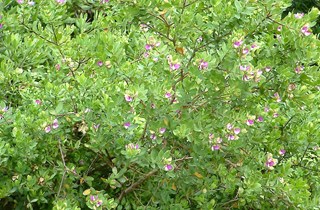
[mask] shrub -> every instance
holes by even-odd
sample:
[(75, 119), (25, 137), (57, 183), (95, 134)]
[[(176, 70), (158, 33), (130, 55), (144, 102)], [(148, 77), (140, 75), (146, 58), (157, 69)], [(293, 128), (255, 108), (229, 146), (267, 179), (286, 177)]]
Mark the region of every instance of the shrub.
[(0, 190), (1, 207), (10, 209), (207, 209), (317, 209), (320, 205), (318, 160), (319, 156), (319, 42), (312, 30), (319, 13), (318, 9), (312, 9), (308, 14), (290, 13), (281, 20), (281, 13), (290, 6), (290, 1), (222, 0), (195, 1), (183, 0), (138, 0), (90, 0), (84, 1), (50, 0), (46, 1), (4, 0), (1, 4), (0, 103), (0, 173), (1, 177)]

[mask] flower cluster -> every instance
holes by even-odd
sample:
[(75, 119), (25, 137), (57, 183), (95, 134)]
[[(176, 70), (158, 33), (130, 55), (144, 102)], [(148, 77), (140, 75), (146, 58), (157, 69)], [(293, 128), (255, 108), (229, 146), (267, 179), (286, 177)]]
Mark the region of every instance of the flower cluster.
[(278, 160), (273, 158), (273, 155), (271, 153), (267, 153), (267, 159), (265, 165), (269, 170), (273, 170), (275, 165), (278, 163)]
[(49, 125), (45, 127), (45, 132), (48, 133), (51, 131), (51, 128), (56, 129), (59, 127), (59, 124), (57, 119), (55, 119), (52, 124)]
[(312, 31), (311, 33), (310, 29), (308, 25), (304, 25), (301, 29), (301, 33), (305, 35), (306, 36), (308, 36), (312, 34)]
[(100, 207), (102, 204), (102, 200), (98, 200), (98, 196), (90, 195), (90, 201), (91, 203), (95, 203), (96, 207)]

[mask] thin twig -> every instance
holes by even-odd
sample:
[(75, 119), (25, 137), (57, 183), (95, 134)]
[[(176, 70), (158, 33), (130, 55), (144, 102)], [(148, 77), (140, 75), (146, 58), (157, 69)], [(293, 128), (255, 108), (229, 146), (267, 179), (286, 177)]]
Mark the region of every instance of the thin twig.
[(154, 175), (156, 172), (157, 174), (158, 169), (155, 169), (151, 171), (143, 177), (136, 182), (134, 183), (123, 191), (121, 193), (118, 199), (120, 203), (120, 201), (124, 198), (123, 197), (126, 195), (131, 192), (139, 186), (146, 180), (150, 177)]

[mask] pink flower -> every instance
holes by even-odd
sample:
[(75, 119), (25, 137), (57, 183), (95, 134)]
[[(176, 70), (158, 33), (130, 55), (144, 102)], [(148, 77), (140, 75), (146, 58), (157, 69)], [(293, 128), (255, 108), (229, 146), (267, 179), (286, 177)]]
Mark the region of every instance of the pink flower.
[(3, 27), (3, 24), (1, 22), (0, 24), (0, 29), (4, 28)]
[(24, 2), (24, 0), (17, 0), (18, 5), (19, 4), (23, 4)]
[(259, 116), (257, 119), (258, 122), (263, 122), (264, 120), (262, 116)]
[(286, 151), (287, 150), (281, 149), (280, 148), (279, 153), (282, 157), (283, 156), (285, 155)]
[(211, 148), (212, 151), (215, 151), (220, 149), (220, 145), (213, 145)]
[(164, 166), (164, 170), (167, 171), (171, 171), (173, 169), (172, 165), (168, 164)]
[(55, 67), (57, 71), (59, 71), (61, 67), (60, 64), (56, 64)]
[(296, 13), (295, 15), (294, 13), (294, 17), (297, 19), (301, 19), (304, 15), (304, 13)]
[(148, 51), (152, 49), (152, 46), (148, 44), (146, 44), (145, 47), (146, 50)]
[(245, 81), (249, 81), (250, 80), (249, 76), (245, 74), (244, 76), (243, 74), (242, 80)]
[(276, 118), (280, 115), (279, 114), (275, 112), (273, 115), (274, 118)]
[(125, 100), (128, 102), (131, 102), (133, 99), (131, 96), (126, 94), (125, 96)]
[(239, 41), (235, 41), (233, 44), (233, 47), (236, 48), (238, 48), (242, 45), (243, 41), (241, 40), (237, 40)]
[(209, 140), (212, 140), (214, 138), (214, 134), (210, 133), (209, 136)]
[(151, 103), (150, 107), (153, 109), (157, 108), (155, 107), (157, 106), (153, 103)]
[(149, 56), (149, 53), (146, 52), (142, 55), (146, 58), (150, 57)]
[(131, 123), (130, 122), (126, 122), (122, 125), (127, 129), (131, 126)]
[(227, 129), (230, 130), (234, 127), (233, 126), (231, 123), (228, 123), (226, 126)]
[(258, 47), (256, 44), (252, 44), (251, 47), (252, 50)]
[(279, 25), (277, 28), (278, 31), (280, 32), (282, 29), (282, 25)]
[(295, 71), (297, 74), (301, 74), (303, 69), (304, 69), (304, 66), (298, 66), (295, 68)]
[(49, 124), (46, 128), (45, 126), (45, 132), (48, 133), (51, 131), (51, 126)]
[(248, 48), (244, 48), (242, 51), (243, 52), (241, 53), (245, 55), (249, 53), (249, 49)]
[(41, 100), (37, 99), (36, 98), (35, 102), (37, 105), (41, 105)]
[(102, 204), (102, 200), (100, 200), (96, 203), (96, 207), (100, 207)]
[(96, 132), (100, 126), (100, 124), (93, 124), (93, 127)]
[(308, 26), (306, 25), (301, 28), (301, 32), (306, 36), (312, 35), (310, 34), (313, 32), (310, 31)]
[(265, 107), (264, 110), (265, 112), (269, 112), (270, 111), (269, 107)]
[(108, 0), (102, 0), (101, 3), (108, 3), (110, 1)]
[(228, 140), (235, 140), (235, 136), (230, 134), (229, 136), (228, 134), (228, 138), (227, 136)]
[(252, 126), (254, 124), (254, 120), (252, 119), (248, 119), (246, 122), (246, 123), (248, 126)]
[(160, 134), (162, 134), (166, 132), (166, 128), (160, 128), (159, 131)]
[(52, 126), (55, 130), (56, 129), (59, 127), (58, 120), (56, 118), (53, 122)]
[(150, 139), (155, 140), (156, 140), (157, 136), (153, 133), (150, 135)]
[(266, 163), (266, 165), (269, 169), (270, 168), (276, 165), (276, 163), (273, 158), (269, 158)]
[(267, 66), (266, 68), (265, 66), (265, 71), (267, 72), (271, 71), (271, 67)]
[(234, 128), (234, 132), (236, 135), (240, 133), (241, 131), (241, 129), (239, 128)]
[(198, 67), (201, 71), (202, 70), (208, 68), (208, 62), (206, 62), (202, 60), (201, 61)]
[(172, 94), (168, 92), (165, 94), (166, 99), (167, 97), (169, 100), (172, 96)]
[(174, 64), (170, 64), (170, 68), (173, 70), (176, 70), (180, 68), (180, 64), (178, 63)]
[(241, 64), (239, 67), (241, 71), (245, 71), (250, 70), (250, 66), (246, 65), (242, 66)]
[(274, 92), (274, 97), (275, 97), (277, 102), (281, 102), (281, 97), (280, 97), (278, 92), (276, 92), (275, 94)]
[(95, 201), (96, 200), (96, 196), (92, 195), (90, 197), (90, 201)]
[(103, 66), (103, 62), (102, 61), (98, 61), (97, 64), (100, 68), (101, 67)]

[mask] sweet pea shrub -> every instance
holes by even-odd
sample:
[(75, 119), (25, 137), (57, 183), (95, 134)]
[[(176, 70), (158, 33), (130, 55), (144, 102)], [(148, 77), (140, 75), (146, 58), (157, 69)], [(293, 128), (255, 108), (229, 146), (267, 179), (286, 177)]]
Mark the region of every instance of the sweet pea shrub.
[(0, 6), (0, 209), (239, 209), (320, 209), (319, 135), (320, 100), (319, 41), (313, 31), (320, 10), (314, 8), (304, 14), (291, 12), (282, 18), (282, 14), (292, 3), (288, 0), (125, 0), (16, 0), (2, 0)]

